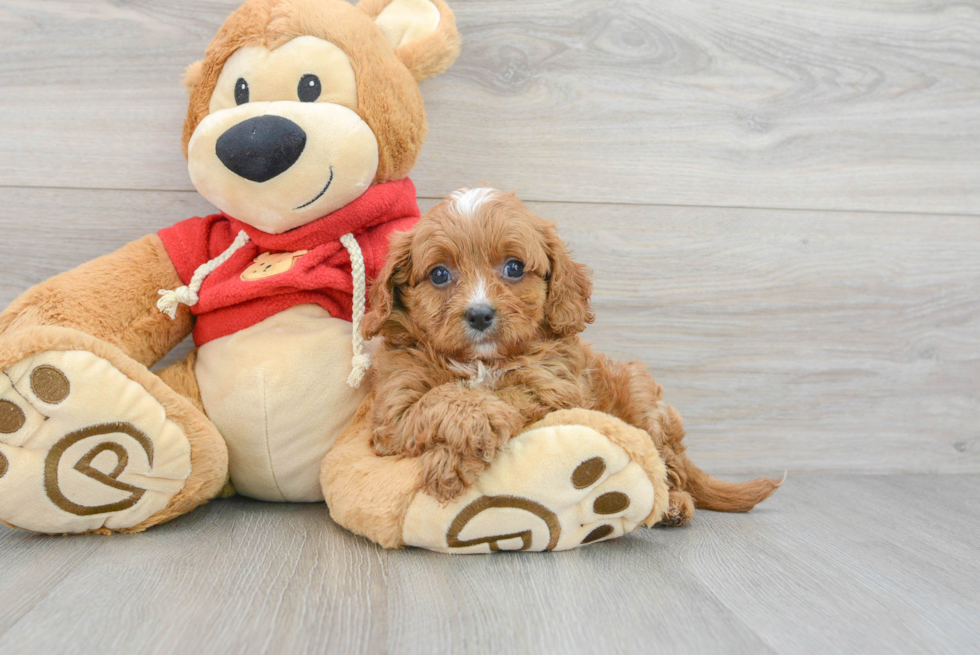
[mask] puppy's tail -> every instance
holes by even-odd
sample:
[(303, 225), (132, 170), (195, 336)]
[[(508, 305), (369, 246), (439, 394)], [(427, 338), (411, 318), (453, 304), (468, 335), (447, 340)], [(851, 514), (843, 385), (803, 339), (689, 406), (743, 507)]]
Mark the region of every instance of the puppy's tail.
[(686, 456), (682, 455), (687, 478), (686, 490), (693, 496), (696, 507), (715, 511), (730, 512), (746, 512), (773, 494), (786, 479), (785, 473), (781, 480), (777, 480), (761, 477), (751, 481), (740, 483), (728, 482), (711, 476), (692, 463)]
[(742, 483), (732, 483), (713, 477), (696, 466), (686, 455), (686, 448), (682, 442), (685, 435), (682, 418), (673, 407), (664, 407), (660, 413), (663, 423), (663, 436), (668, 447), (662, 452), (669, 470), (682, 468), (686, 476), (672, 476), (672, 480), (678, 487), (692, 494), (696, 508), (727, 512), (746, 512), (773, 494), (786, 479), (786, 475), (780, 480), (761, 478)]

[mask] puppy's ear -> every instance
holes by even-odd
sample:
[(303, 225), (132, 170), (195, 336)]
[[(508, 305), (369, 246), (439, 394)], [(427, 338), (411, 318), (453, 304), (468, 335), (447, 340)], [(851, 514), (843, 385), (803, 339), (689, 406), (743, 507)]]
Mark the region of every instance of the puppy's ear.
[(410, 70), (417, 81), (441, 74), (455, 61), (460, 51), (460, 40), (453, 13), (442, 0), (361, 0), (357, 6), (373, 19), (404, 65)]
[(381, 272), (370, 289), (370, 309), (365, 315), (362, 322), (363, 336), (368, 339), (378, 336), (382, 332), (386, 322), (390, 319), (396, 300), (396, 290), (398, 286), (407, 283), (411, 262), (412, 232), (396, 232), (391, 235), (388, 258)]
[(548, 280), (548, 290), (545, 305), (545, 319), (553, 331), (560, 336), (568, 336), (584, 331), (586, 324), (594, 322), (594, 316), (590, 304), (592, 285), (588, 268), (572, 259), (568, 250), (554, 225), (550, 224), (545, 228), (545, 243), (551, 268)]

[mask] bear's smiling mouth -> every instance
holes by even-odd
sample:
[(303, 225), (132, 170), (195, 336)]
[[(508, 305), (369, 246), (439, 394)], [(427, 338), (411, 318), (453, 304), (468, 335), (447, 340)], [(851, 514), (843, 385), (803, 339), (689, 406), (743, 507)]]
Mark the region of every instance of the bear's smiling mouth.
[(293, 209), (295, 210), (299, 210), (308, 206), (317, 201), (327, 191), (331, 184), (334, 176), (332, 165), (329, 169), (330, 175), (328, 180), (326, 184), (320, 192), (312, 199), (306, 203), (305, 203)]

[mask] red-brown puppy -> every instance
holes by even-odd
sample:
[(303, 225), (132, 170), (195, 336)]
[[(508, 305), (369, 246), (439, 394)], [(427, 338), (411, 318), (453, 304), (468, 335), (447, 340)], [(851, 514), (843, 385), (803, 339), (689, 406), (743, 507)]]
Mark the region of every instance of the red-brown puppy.
[(445, 501), (459, 496), (491, 462), (499, 449), (523, 428), (555, 410), (581, 407), (609, 413), (650, 433), (668, 468), (671, 508), (664, 522), (678, 526), (691, 518), (694, 506), (721, 511), (747, 511), (774, 492), (780, 483), (763, 478), (737, 485), (708, 476), (686, 459), (681, 416), (662, 401), (663, 390), (639, 362), (615, 363), (595, 351), (578, 336), (593, 319), (589, 302), (592, 286), (587, 268), (571, 259), (553, 224), (531, 213), (514, 195), (480, 188), (459, 190), (430, 211), (412, 230), (393, 236), (389, 258), (371, 293), (372, 308), (364, 320), (365, 337), (384, 336), (383, 345), (376, 356), (373, 414), (373, 446), (378, 454), (421, 457), (425, 490)]

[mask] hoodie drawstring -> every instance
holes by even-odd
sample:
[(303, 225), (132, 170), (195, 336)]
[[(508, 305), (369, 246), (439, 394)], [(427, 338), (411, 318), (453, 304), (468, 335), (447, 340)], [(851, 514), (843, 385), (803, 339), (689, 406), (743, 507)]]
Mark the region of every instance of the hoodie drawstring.
[(177, 310), (180, 304), (191, 306), (195, 305), (199, 300), (198, 294), (206, 277), (231, 257), (235, 252), (248, 243), (249, 237), (244, 230), (239, 232), (232, 244), (222, 253), (196, 269), (189, 284), (173, 290), (162, 289), (158, 291), (160, 297), (157, 303), (158, 310), (175, 320)]
[(340, 241), (350, 255), (353, 283), (352, 312), (352, 345), (353, 349), (352, 370), (347, 383), (353, 388), (358, 388), (371, 364), (370, 356), (364, 352), (364, 342), (361, 330), (361, 323), (365, 313), (366, 295), (366, 275), (363, 254), (359, 245), (352, 232), (342, 236)]
[[(364, 352), (364, 342), (361, 330), (361, 324), (365, 312), (366, 298), (366, 273), (362, 250), (351, 232), (342, 236), (340, 240), (350, 257), (353, 283), (352, 310), (352, 370), (348, 378), (349, 387), (358, 388), (371, 364), (370, 356)], [(158, 291), (160, 297), (157, 303), (157, 309), (174, 320), (179, 304), (194, 306), (199, 300), (198, 294), (207, 276), (228, 260), (234, 253), (249, 242), (248, 234), (244, 230), (239, 232), (232, 244), (221, 254), (196, 269), (189, 284), (172, 290), (162, 289)]]

